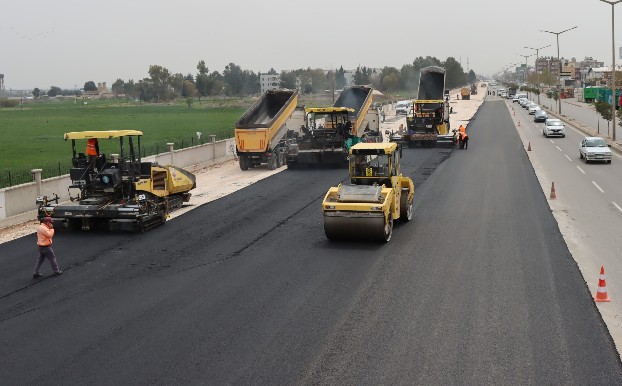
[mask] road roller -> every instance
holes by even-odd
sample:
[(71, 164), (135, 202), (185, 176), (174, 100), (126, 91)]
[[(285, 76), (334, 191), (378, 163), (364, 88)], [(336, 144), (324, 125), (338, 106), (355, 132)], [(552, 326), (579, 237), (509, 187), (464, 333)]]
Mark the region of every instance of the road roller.
[(325, 235), (330, 240), (352, 239), (363, 240), (391, 241), (394, 221), (408, 221), (412, 219), (413, 213), (414, 183), (409, 177), (403, 177), (400, 168), (401, 149), (397, 143), (358, 143), (351, 148), (349, 154), (349, 165), (350, 183), (329, 188), (322, 203)]

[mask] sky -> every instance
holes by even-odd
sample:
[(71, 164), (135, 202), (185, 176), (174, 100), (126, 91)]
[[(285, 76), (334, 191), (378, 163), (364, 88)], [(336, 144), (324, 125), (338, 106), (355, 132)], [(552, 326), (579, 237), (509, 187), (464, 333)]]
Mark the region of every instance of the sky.
[[(560, 57), (580, 59), (589, 56), (611, 65), (611, 6), (598, 0), (444, 0), (376, 1), (346, 0), (339, 1), (315, 0), (304, 2), (285, 0), (239, 1), (205, 0), (79, 0), (4, 1), (0, 9), (0, 70), (7, 90), (59, 87), (66, 89), (81, 88), (86, 81), (107, 82), (109, 88), (116, 79), (136, 81), (148, 77), (149, 65), (161, 65), (172, 73), (197, 74), (196, 64), (203, 59), (210, 71), (222, 71), (230, 63), (255, 72), (279, 71), (310, 67), (325, 69), (392, 66), (399, 69), (419, 56), (434, 56), (441, 60), (452, 57), (461, 62), (464, 69), (484, 75), (492, 75), (515, 63), (525, 63), (524, 55), (535, 54), (534, 50), (523, 48), (551, 46), (539, 51), (540, 56), (558, 56), (555, 35), (538, 31), (543, 30), (558, 32), (575, 26), (579, 27), (560, 35)], [(616, 9), (616, 56), (622, 42), (622, 2)], [(533, 66), (535, 55), (526, 59)]]

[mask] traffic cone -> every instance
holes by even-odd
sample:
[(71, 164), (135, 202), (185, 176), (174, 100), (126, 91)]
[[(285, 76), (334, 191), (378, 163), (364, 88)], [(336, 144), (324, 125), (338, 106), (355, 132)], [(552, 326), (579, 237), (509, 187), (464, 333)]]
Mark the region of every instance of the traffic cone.
[(522, 126), (520, 124), (520, 119), (518, 122), (518, 127)]
[(593, 299), (597, 302), (609, 302), (610, 300), (607, 293), (606, 286), (606, 282), (604, 272), (604, 266), (601, 266), (600, 276), (599, 278), (597, 291), (596, 295)]
[(554, 182), (552, 182), (552, 185), (550, 195), (550, 199), (556, 199), (556, 192)]
[(529, 141), (527, 151), (531, 151), (531, 149), (532, 151), (531, 146)]

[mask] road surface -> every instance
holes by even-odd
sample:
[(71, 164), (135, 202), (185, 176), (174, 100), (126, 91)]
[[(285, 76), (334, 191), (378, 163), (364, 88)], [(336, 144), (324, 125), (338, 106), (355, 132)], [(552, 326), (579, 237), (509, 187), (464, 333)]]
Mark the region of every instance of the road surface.
[(578, 269), (563, 240), (503, 100), (486, 102), (469, 125), (470, 149), (404, 149), (403, 171), (416, 179), (415, 220), (395, 227), (391, 243), (329, 242), (323, 234), (320, 204), (327, 187), (345, 179), (345, 170), (284, 171), (195, 210), (143, 235), (95, 234), (63, 234), (56, 238), (56, 252), (67, 273), (35, 282), (30, 279), (35, 250), (33, 236), (0, 245), (0, 361), (0, 378), (7, 384), (169, 384), (174, 383), (251, 384), (621, 384), (622, 372), (619, 356)]

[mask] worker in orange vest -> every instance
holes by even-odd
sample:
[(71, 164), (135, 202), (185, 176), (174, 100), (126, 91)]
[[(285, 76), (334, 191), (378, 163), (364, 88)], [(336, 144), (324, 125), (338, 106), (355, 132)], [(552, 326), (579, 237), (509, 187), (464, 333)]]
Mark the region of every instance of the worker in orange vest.
[(88, 157), (90, 163), (93, 168), (95, 168), (95, 164), (96, 160), (99, 155), (99, 149), (98, 140), (95, 138), (91, 138), (89, 139), (88, 139), (85, 152)]
[(466, 127), (462, 125), (460, 125), (459, 130), (460, 133), (465, 133), (466, 131)]
[(459, 137), (460, 145), (460, 149), (467, 149), (468, 147), (468, 142), (469, 138), (466, 132), (461, 132), (459, 133), (460, 139)]

